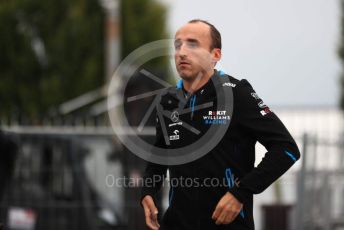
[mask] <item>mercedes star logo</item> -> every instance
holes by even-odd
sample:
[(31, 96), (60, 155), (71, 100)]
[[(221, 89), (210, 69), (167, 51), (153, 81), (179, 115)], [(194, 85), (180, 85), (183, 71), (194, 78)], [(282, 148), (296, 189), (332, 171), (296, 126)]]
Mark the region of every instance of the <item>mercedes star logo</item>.
[(179, 119), (179, 115), (177, 111), (173, 111), (171, 115), (171, 119), (173, 122), (177, 122)]

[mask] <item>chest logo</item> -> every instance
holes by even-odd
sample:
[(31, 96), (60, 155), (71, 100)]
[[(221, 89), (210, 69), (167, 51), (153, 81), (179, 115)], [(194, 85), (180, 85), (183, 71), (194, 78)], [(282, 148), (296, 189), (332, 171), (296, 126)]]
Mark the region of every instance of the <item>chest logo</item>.
[(227, 111), (210, 111), (209, 110), (208, 115), (203, 116), (204, 123), (207, 124), (211, 125), (214, 124), (227, 124), (228, 121), (229, 123), (230, 117), (231, 116), (227, 115)]
[(171, 141), (174, 140), (179, 140), (179, 130), (174, 130), (173, 133), (174, 135), (169, 136), (169, 138)]
[(171, 115), (171, 119), (173, 122), (177, 122), (179, 119), (179, 113), (177, 111), (173, 111)]

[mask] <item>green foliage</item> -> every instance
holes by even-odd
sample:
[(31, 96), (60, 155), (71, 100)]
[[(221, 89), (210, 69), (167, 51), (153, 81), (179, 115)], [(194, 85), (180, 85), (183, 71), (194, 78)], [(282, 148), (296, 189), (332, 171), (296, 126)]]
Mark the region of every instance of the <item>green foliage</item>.
[(23, 116), (36, 119), (46, 112), (51, 106), (59, 104), (68, 99), (101, 85), (104, 78), (103, 73), (103, 12), (97, 0), (62, 0), (56, 1), (30, 0), (12, 0), (0, 2), (0, 48), (1, 52), (0, 59), (1, 78), (0, 83), (0, 111), (1, 115), (17, 113)]
[(137, 48), (147, 43), (157, 40), (166, 38), (167, 34), (165, 30), (165, 22), (166, 12), (165, 8), (154, 0), (150, 1), (146, 0), (125, 0), (121, 2), (121, 19), (122, 36), (121, 40), (122, 44), (121, 49), (121, 56), (125, 57)]
[[(343, 68), (344, 66), (344, 1), (342, 0), (341, 3), (342, 12), (341, 21), (341, 35), (340, 46), (338, 52), (338, 54), (340, 58)], [(343, 111), (344, 109), (344, 73), (341, 74), (340, 83), (341, 90), (340, 101), (340, 107)]]
[[(1, 0), (0, 6), (0, 119), (15, 114), (37, 121), (48, 113), (49, 109), (67, 100), (99, 87), (104, 84), (105, 77), (104, 72), (104, 11), (100, 5), (99, 0), (57, 0), (53, 1), (37, 0)], [(163, 7), (152, 0), (123, 0), (121, 6), (122, 58), (142, 44), (165, 37), (165, 11)]]

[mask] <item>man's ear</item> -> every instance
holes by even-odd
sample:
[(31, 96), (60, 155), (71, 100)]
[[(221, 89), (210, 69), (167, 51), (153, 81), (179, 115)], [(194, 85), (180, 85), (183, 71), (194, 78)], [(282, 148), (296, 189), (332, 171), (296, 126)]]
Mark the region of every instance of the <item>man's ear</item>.
[(217, 63), (221, 59), (222, 55), (221, 49), (218, 48), (214, 48), (212, 51), (212, 58), (213, 62)]

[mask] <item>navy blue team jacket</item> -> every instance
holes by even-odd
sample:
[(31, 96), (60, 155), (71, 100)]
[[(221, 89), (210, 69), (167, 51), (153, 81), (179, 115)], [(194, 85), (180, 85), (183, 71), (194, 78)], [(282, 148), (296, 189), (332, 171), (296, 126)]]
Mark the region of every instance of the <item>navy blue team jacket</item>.
[[(280, 120), (259, 97), (246, 79), (238, 80), (217, 70), (211, 78), (225, 78), (227, 82), (217, 85), (213, 83), (217, 81), (210, 80), (187, 99), (186, 107), (192, 107), (188, 113), (179, 118), (205, 133), (210, 125), (221, 125), (229, 120), (223, 116), (223, 112), (217, 113), (216, 102), (216, 87), (232, 87), (234, 105), (229, 127), (226, 133), (217, 146), (204, 156), (190, 163), (171, 166), (148, 163), (145, 172), (144, 179), (151, 178), (158, 176), (164, 177), (168, 168), (170, 176), (170, 182), (178, 182), (172, 184), (169, 193), (169, 206), (160, 223), (161, 229), (176, 230), (208, 230), (217, 229), (238, 230), (245, 229), (250, 230), (254, 229), (253, 210), (253, 195), (263, 191), (290, 168), (300, 157), (300, 152), (293, 138)], [(187, 145), (198, 140), (199, 136), (180, 126), (168, 118), (164, 118), (170, 140), (170, 145), (166, 147), (159, 120), (157, 120), (156, 146), (170, 148), (175, 148)], [(218, 202), (227, 191), (233, 194), (243, 205), (243, 209), (233, 222), (227, 225), (216, 225), (212, 218), (212, 214)], [(155, 183), (142, 186), (142, 198), (147, 195), (151, 195), (154, 200), (162, 185), (162, 181), (160, 180)], [(172, 111), (177, 107), (178, 102), (173, 95), (165, 94), (160, 101), (164, 109)], [(267, 150), (266, 154), (257, 167), (254, 166), (255, 158), (255, 142), (261, 143)], [(193, 111), (194, 106), (214, 101), (213, 107)], [(178, 90), (183, 90), (185, 94), (181, 80), (177, 86)]]

